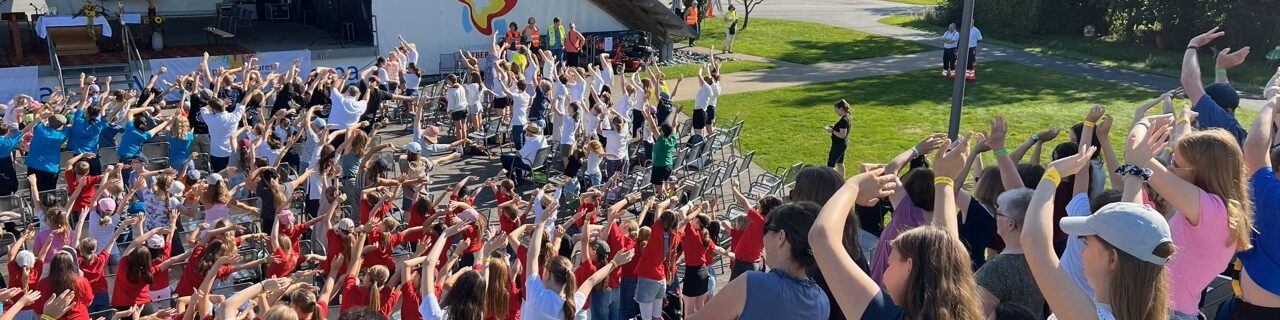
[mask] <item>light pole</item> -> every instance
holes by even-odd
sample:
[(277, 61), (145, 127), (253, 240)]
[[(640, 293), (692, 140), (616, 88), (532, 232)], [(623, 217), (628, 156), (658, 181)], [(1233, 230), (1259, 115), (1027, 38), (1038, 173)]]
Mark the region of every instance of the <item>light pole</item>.
[[(948, 132), (948, 136), (953, 140), (958, 137), (960, 126), (961, 111), (964, 101), (963, 102), (966, 82), (965, 76), (957, 75), (954, 80), (952, 97), (951, 104), (952, 102)], [(965, 0), (963, 5), (960, 37), (957, 47), (958, 55), (957, 66), (962, 63), (967, 64), (969, 58), (969, 53), (968, 46), (970, 38), (973, 21), (973, 14), (974, 0)], [(959, 45), (964, 45), (963, 50)]]

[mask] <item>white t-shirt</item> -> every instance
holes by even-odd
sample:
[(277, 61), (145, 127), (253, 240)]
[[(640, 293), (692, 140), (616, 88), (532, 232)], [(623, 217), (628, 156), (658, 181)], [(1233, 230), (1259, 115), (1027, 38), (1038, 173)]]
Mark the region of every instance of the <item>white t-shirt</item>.
[(711, 92), (710, 87), (702, 79), (698, 79), (700, 85), (699, 89), (695, 95), (694, 110), (703, 110), (708, 104), (710, 98)]
[(581, 103), (584, 101), (585, 93), (585, 82), (581, 80), (569, 83), (568, 88), (570, 100), (573, 102), (577, 102)]
[(979, 29), (976, 26), (971, 28), (969, 38), (969, 48), (974, 48), (978, 46), (978, 42), (982, 39), (982, 35)]
[(953, 41), (949, 43), (944, 41), (943, 44), (943, 48), (957, 48), (960, 35), (957, 31), (946, 31), (943, 35), (943, 39), (951, 40)]
[(605, 146), (604, 147), (605, 153), (611, 154), (615, 156), (607, 157), (611, 160), (619, 160), (626, 154), (622, 152), (626, 147), (626, 141), (627, 137), (620, 131), (614, 130), (603, 130), (602, 134), (606, 140)]
[(111, 236), (117, 226), (117, 219), (113, 216), (108, 216), (109, 221), (104, 225), (99, 223), (101, 218), (101, 216), (97, 209), (93, 209), (84, 223), (87, 230), (87, 235), (97, 241), (99, 251), (107, 245), (115, 245), (109, 241), (112, 241)]
[[(527, 277), (525, 286), (526, 290), (526, 295), (525, 300), (521, 308), (521, 319), (534, 320), (559, 320), (564, 319), (564, 307), (565, 299), (556, 292), (545, 288), (539, 277), (535, 276)], [(587, 299), (586, 295), (576, 291), (573, 296), (573, 305), (577, 307), (579, 312), (584, 305)]]
[(708, 106), (717, 106), (718, 100), (722, 92), (722, 88), (720, 82), (714, 81), (710, 86), (710, 94), (708, 100)]
[(523, 91), (513, 90), (511, 96), (512, 100), (511, 123), (512, 126), (519, 125), (525, 125), (527, 122), (527, 116), (530, 105), (530, 97), (528, 93)]
[(416, 47), (410, 47), (409, 52), (407, 56), (407, 60), (417, 65), (419, 60), (419, 53)]
[(417, 89), (419, 86), (421, 81), (421, 77), (416, 74), (412, 73), (404, 73), (402, 77), (404, 84), (405, 89)]
[(460, 86), (455, 87), (448, 87), (446, 90), (446, 98), (448, 102), (447, 111), (453, 112), (465, 110), (467, 106), (467, 102), (465, 89)]
[(576, 133), (578, 124), (576, 119), (570, 115), (562, 115), (559, 127), (560, 129), (560, 144), (575, 144), (575, 133)]
[(469, 83), (463, 86), (466, 92), (466, 101), (470, 104), (479, 104), (481, 100), (480, 99), (480, 85), (476, 83)]
[(358, 100), (359, 98), (343, 95), (335, 88), (330, 90), (330, 97), (332, 105), (330, 115), (327, 121), (330, 128), (339, 129), (345, 129), (359, 122), (359, 117), (364, 113), (367, 106), (367, 102)]
[(234, 112), (229, 112), (211, 113), (207, 107), (201, 108), (200, 113), (201, 117), (208, 125), (210, 141), (210, 155), (216, 157), (229, 157), (234, 156), (235, 152), (230, 139), (232, 132), (236, 130), (246, 107), (242, 105), (237, 105)]
[(601, 155), (593, 152), (588, 152), (587, 159), (585, 166), (584, 174), (595, 175), (600, 174), (600, 166), (602, 159)]

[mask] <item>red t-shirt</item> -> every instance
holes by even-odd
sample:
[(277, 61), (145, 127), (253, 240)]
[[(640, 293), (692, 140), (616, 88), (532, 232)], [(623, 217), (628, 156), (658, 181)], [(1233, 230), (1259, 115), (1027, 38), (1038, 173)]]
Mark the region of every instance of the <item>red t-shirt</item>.
[[(360, 217), (359, 224), (364, 224), (368, 222), (370, 218), (370, 213), (374, 204), (368, 203), (367, 199), (361, 199), (359, 203)], [(385, 201), (382, 206), (377, 209), (373, 214), (373, 217), (380, 218), (384, 217), (388, 213), (392, 206), (391, 201)]]
[[(510, 218), (505, 214), (499, 213), (499, 222), (500, 230), (508, 234), (512, 233), (520, 226), (522, 221), (517, 221), (514, 219)], [(516, 218), (519, 219), (518, 215)]]
[(521, 292), (515, 281), (510, 281), (509, 286), (508, 304), (509, 302), (508, 313), (503, 317), (498, 317), (491, 315), (485, 315), (483, 319), (486, 320), (520, 320), (520, 307), (522, 304), (524, 296)]
[(407, 228), (417, 227), (422, 226), (423, 228), (417, 231), (407, 233), (405, 236), (405, 241), (410, 242), (420, 242), (425, 237), (428, 230), (425, 225), (426, 220), (430, 215), (435, 214), (436, 209), (430, 206), (425, 212), (417, 212), (413, 210), (414, 206), (410, 206)]
[(685, 227), (682, 238), (682, 247), (686, 266), (702, 266), (707, 264), (706, 254), (708, 247), (703, 244), (700, 229), (694, 228), (691, 223)]
[(108, 286), (104, 276), (106, 264), (109, 256), (106, 250), (104, 250), (89, 259), (81, 259), (79, 265), (84, 277), (90, 284), (91, 292), (108, 292)]
[[(635, 241), (625, 236), (616, 223), (609, 224), (610, 231), (606, 241), (611, 250), (610, 255), (611, 258), (617, 255), (620, 251), (635, 247)], [(623, 272), (622, 267), (615, 267), (608, 276), (607, 280), (609, 288), (620, 288), (620, 280)], [(634, 266), (632, 269), (632, 275), (634, 275)]]
[[(71, 212), (78, 212), (83, 208), (91, 205), (94, 197), (96, 193), (96, 189), (102, 179), (102, 175), (87, 175), (85, 179), (86, 184), (76, 200)], [(64, 178), (67, 184), (66, 189), (68, 196), (75, 192), (79, 182), (71, 169), (64, 171)]]
[[(339, 254), (343, 254), (347, 251), (346, 246), (346, 242), (344, 238), (338, 234), (332, 228), (326, 232), (327, 251), (326, 252), (327, 260), (322, 264), (322, 268), (327, 273), (333, 271), (333, 264)], [(342, 267), (346, 264), (342, 265), (336, 266), (339, 270), (338, 272), (344, 272)], [(348, 260), (352, 258), (344, 256), (344, 260)]]
[[(470, 254), (482, 249), (484, 244), (480, 237), (480, 234), (477, 227), (471, 226), (472, 227), (467, 227), (461, 230), (458, 235), (460, 239), (469, 239), (470, 241), (469, 246), (463, 250), (463, 254)], [(483, 215), (479, 215), (478, 220), (481, 221), (489, 221)], [(452, 239), (446, 242), (446, 247), (450, 247), (453, 243)], [(455, 215), (460, 212), (454, 212), (451, 214)]]
[[(353, 307), (368, 307), (370, 288), (362, 286), (356, 284), (356, 279), (353, 277), (347, 277), (344, 284), (342, 294), (342, 299), (340, 307), (340, 312), (344, 312)], [(391, 310), (399, 298), (400, 291), (389, 287), (384, 287), (381, 292), (381, 301), (383, 305), (379, 311), (385, 316), (389, 316)]]
[(731, 231), (731, 236), (733, 236), (732, 251), (735, 255), (735, 259), (750, 262), (754, 262), (760, 260), (763, 249), (763, 239), (765, 218), (757, 209), (751, 208), (746, 211), (748, 222), (747, 226), (739, 233), (735, 237)]
[(584, 224), (584, 221), (588, 221), (593, 224), (596, 223), (597, 218), (595, 214), (590, 214), (591, 211), (595, 209), (597, 205), (594, 203), (581, 203), (577, 209), (576, 208), (576, 213), (587, 212), (589, 213), (584, 215), (573, 223), (581, 228)]
[(281, 226), (278, 232), (281, 235), (288, 237), (295, 248), (299, 242), (302, 234), (304, 232), (307, 230), (307, 226), (303, 223), (299, 223), (286, 226)]
[[(185, 265), (174, 293), (179, 296), (183, 297), (192, 295), (197, 287), (203, 282), (207, 272), (200, 272), (197, 268), (199, 258), (206, 247), (206, 244), (197, 244), (193, 249), (189, 258)], [(224, 278), (230, 275), (232, 267), (228, 265), (224, 265), (216, 270), (217, 273), (216, 278)]]
[(664, 227), (658, 219), (654, 219), (654, 223), (651, 226), (651, 233), (648, 242), (638, 260), (635, 270), (637, 276), (653, 280), (663, 281), (665, 278), (665, 270), (664, 266), (666, 257), (663, 239), (665, 231)]
[[(583, 260), (574, 271), (575, 278), (577, 286), (580, 286), (599, 269), (590, 258)], [(582, 307), (583, 308), (589, 308), (590, 304), (590, 300), (589, 296)]]
[[(8, 270), (8, 280), (6, 283), (11, 287), (21, 288), (21, 279), (19, 279), (23, 272), (21, 268), (16, 264), (16, 261), (11, 258), (8, 264), (6, 265)], [(40, 273), (43, 267), (43, 260), (37, 260), (28, 272), (27, 278), (28, 288), (35, 289), (40, 277)], [(5, 307), (11, 306), (21, 295), (12, 298), (4, 303)], [(33, 306), (27, 305), (21, 310), (31, 310)]]
[(364, 255), (364, 264), (365, 268), (379, 265), (385, 267), (389, 270), (396, 270), (395, 263), (392, 257), (394, 247), (403, 242), (404, 238), (403, 233), (388, 233), (387, 238), (386, 245), (382, 245), (382, 233), (376, 230), (370, 233), (366, 242), (367, 245), (379, 244), (379, 248)]
[[(92, 303), (94, 298), (92, 290), (88, 281), (82, 277), (74, 276), (72, 278), (74, 283), (70, 286), (74, 292), (74, 298), (70, 307), (58, 320), (89, 320), (88, 304)], [(36, 314), (42, 314), (46, 303), (50, 297), (57, 293), (52, 292), (50, 280), (47, 278), (40, 281), (35, 288), (44, 294), (34, 303)]]
[[(158, 269), (153, 275), (153, 281), (150, 286), (157, 289), (168, 287), (170, 283), (170, 269), (158, 270)], [(160, 255), (152, 257), (151, 265), (153, 268), (158, 266), (169, 259), (171, 256), (171, 244), (167, 242)]]
[(267, 278), (275, 278), (288, 277), (293, 270), (297, 266), (299, 259), (299, 253), (294, 250), (289, 250), (287, 251), (277, 246), (272, 253), (272, 260), (267, 269)]
[[(123, 307), (127, 308), (136, 305), (148, 303), (152, 300), (149, 294), (150, 283), (137, 283), (129, 281), (127, 274), (130, 267), (129, 263), (127, 259), (121, 259), (118, 265), (114, 283), (114, 287), (110, 299), (110, 305), (113, 307)], [(156, 268), (151, 266), (150, 273), (156, 275)], [(183, 289), (179, 286), (179, 290)], [(190, 291), (194, 291), (193, 287)]]
[(421, 296), (416, 292), (417, 282), (406, 282), (401, 285), (399, 290), (403, 301), (401, 311), (401, 320), (422, 320), (423, 318), (417, 308), (421, 303)]

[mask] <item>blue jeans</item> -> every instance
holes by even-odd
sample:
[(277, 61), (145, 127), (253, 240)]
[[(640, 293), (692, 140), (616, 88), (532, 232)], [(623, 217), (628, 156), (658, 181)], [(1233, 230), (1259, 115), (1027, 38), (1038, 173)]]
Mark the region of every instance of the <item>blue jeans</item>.
[(508, 171), (508, 178), (513, 179), (517, 178), (516, 169), (520, 169), (524, 172), (528, 172), (532, 171), (531, 166), (523, 161), (518, 154), (507, 153), (500, 155), (500, 160), (502, 167)]
[(515, 150), (520, 150), (523, 146), (525, 141), (524, 132), (524, 125), (512, 125), (510, 133), (510, 138)]
[(591, 314), (590, 318), (598, 320), (621, 320), (620, 299), (621, 288), (609, 288), (601, 289), (597, 287), (591, 290), (591, 304), (590, 308)]
[(88, 311), (91, 313), (94, 313), (110, 309), (109, 302), (109, 296), (108, 292), (93, 292), (94, 298), (92, 302), (88, 307)]
[(551, 48), (550, 49), (553, 55), (556, 59), (558, 61), (563, 61), (563, 57), (564, 51), (562, 46), (555, 46)]
[(636, 288), (638, 279), (635, 277), (621, 277), (620, 294), (620, 305), (621, 315), (623, 319), (632, 319), (639, 315), (639, 307), (635, 299)]
[(602, 180), (602, 174), (600, 173), (591, 174), (583, 173), (583, 178), (590, 184), (586, 187), (592, 187), (601, 185)]

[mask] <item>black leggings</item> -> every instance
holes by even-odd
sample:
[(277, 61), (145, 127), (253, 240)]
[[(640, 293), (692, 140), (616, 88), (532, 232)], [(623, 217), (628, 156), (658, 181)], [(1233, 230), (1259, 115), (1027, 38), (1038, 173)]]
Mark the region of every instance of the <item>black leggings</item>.
[(974, 70), (976, 61), (977, 47), (972, 47), (970, 48), (969, 49), (969, 54), (967, 64), (967, 69), (970, 70)]

